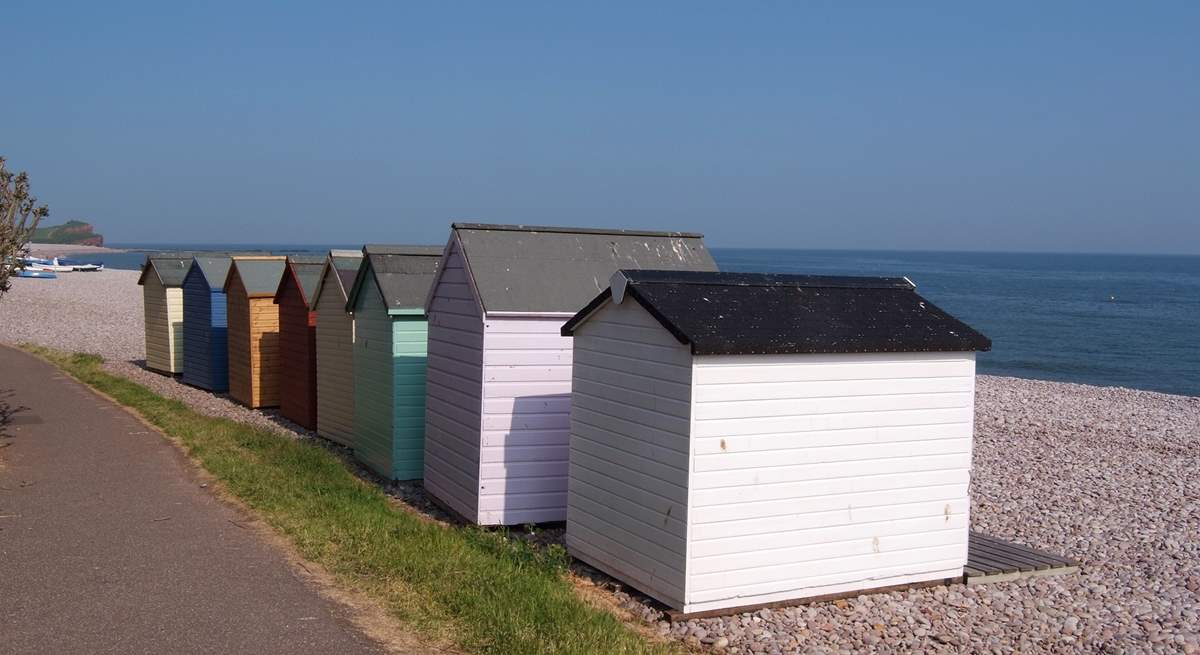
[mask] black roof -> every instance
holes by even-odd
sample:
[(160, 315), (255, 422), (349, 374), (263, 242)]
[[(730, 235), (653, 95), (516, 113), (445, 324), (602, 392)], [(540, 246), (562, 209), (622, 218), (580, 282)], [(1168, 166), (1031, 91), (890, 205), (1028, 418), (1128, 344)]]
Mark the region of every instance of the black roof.
[[(676, 271), (624, 270), (612, 279), (619, 292), (634, 299), (695, 354), (759, 354), (986, 351), (991, 349), (991, 340), (918, 295), (907, 278), (847, 277)], [(570, 337), (576, 328), (613, 296), (611, 285), (562, 327), (562, 334)]]

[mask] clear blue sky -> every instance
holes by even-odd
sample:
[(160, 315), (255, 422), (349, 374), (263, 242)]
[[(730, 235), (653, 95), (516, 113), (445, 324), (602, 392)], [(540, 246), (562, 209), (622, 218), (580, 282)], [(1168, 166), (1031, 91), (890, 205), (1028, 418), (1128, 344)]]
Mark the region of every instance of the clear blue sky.
[(0, 111), (0, 153), (32, 175), (36, 192), (52, 205), (53, 220), (90, 219), (114, 242), (444, 242), (450, 220), (703, 230), (711, 246), (1200, 253), (1200, 2), (937, 3), (913, 9), (898, 4), (755, 2), (701, 3), (307, 3), (79, 3), (6, 1), (0, 16), (8, 49)]

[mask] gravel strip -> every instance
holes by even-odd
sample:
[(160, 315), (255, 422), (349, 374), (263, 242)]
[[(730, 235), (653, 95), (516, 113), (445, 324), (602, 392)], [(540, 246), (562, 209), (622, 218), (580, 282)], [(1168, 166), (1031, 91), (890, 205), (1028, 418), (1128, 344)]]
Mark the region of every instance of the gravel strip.
[[(978, 376), (972, 502), (972, 526), (984, 532), (1072, 557), (1084, 564), (1080, 574), (967, 587), (961, 585), (879, 595), (709, 619), (669, 623), (654, 603), (586, 566), (577, 566), (581, 584), (607, 589), (612, 602), (659, 634), (679, 639), (692, 647), (724, 653), (863, 652), (1200, 652), (1200, 399), (1140, 391), (986, 376)], [(107, 271), (94, 274), (68, 274), (55, 281), (17, 279), (0, 304), (0, 342), (30, 341), (55, 348), (100, 353), (109, 360), (107, 367), (208, 414), (263, 426), (297, 438), (311, 436), (272, 412), (248, 410), (223, 397), (187, 387), (140, 366), (144, 355), (141, 296), (134, 271)], [(436, 521), (451, 520), (428, 500), (418, 484), (392, 484), (386, 489), (407, 507)], [(542, 543), (561, 543), (561, 527), (518, 536)], [(353, 464), (347, 450), (329, 444), (329, 448)], [(355, 464), (361, 477), (376, 478)]]

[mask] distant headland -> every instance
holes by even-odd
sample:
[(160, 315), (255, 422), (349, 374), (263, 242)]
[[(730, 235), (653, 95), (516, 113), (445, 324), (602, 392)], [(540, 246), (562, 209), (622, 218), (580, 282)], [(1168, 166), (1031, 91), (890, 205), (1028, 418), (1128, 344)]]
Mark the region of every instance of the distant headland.
[(94, 228), (90, 223), (78, 220), (71, 220), (60, 225), (40, 227), (34, 231), (32, 241), (42, 244), (76, 245), (102, 247), (104, 243), (104, 238), (102, 234), (95, 233)]

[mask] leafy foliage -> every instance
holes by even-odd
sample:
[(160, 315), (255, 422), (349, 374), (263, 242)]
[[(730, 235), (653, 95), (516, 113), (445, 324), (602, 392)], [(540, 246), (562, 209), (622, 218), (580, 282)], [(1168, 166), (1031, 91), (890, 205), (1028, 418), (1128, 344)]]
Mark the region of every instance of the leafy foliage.
[(49, 214), (48, 206), (39, 204), (37, 199), (30, 191), (30, 185), (27, 172), (15, 173), (9, 170), (5, 158), (0, 156), (0, 297), (9, 289), (9, 278), (15, 267), (17, 259), (28, 254), (28, 244), (33, 233), (41, 220)]

